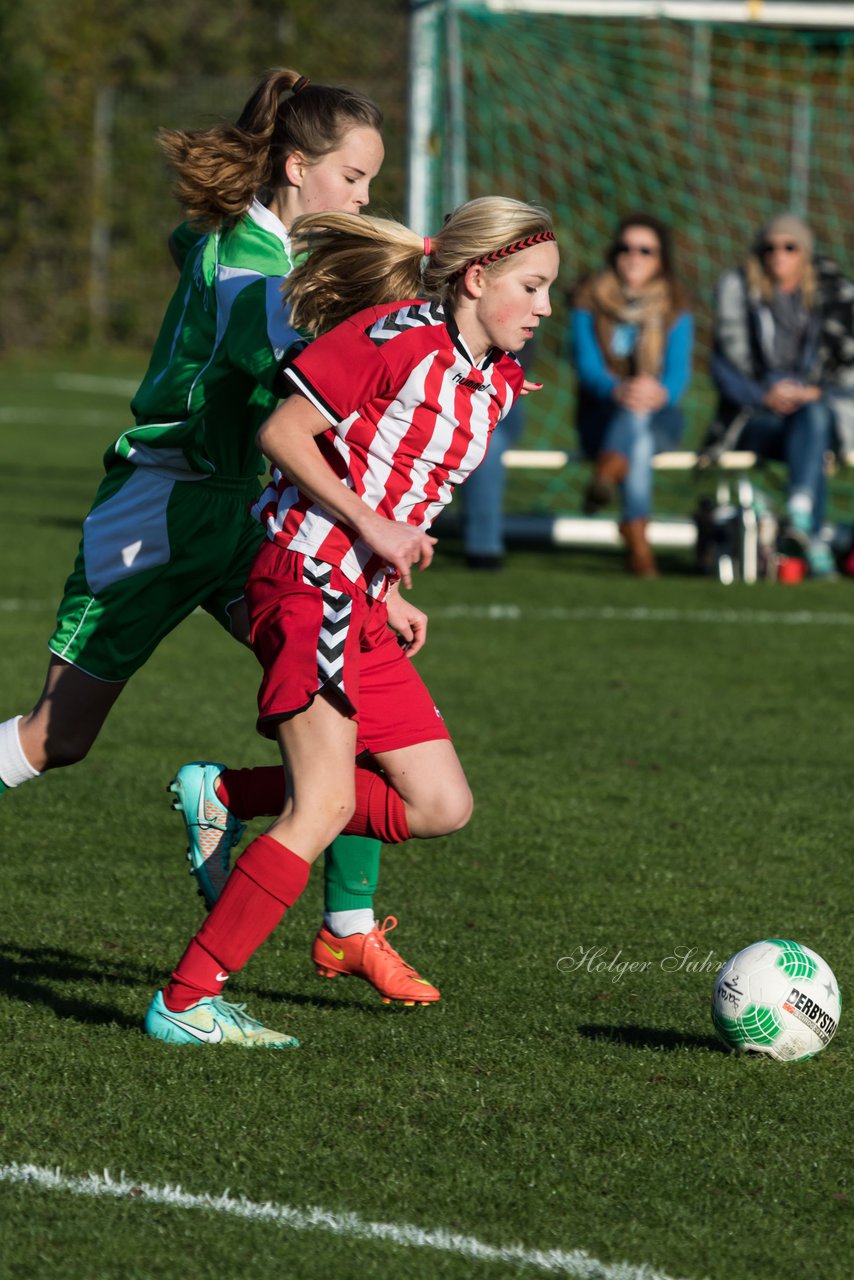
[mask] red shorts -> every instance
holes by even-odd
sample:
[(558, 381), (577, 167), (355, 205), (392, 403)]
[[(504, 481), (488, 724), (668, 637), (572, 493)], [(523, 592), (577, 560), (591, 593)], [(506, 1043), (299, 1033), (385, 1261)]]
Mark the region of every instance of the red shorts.
[(376, 753), (450, 737), (432, 697), (388, 625), (386, 605), (367, 596), (335, 567), (267, 542), (260, 548), (246, 583), (245, 596), (249, 611), (252, 647), (264, 671), (258, 698), (258, 732), (274, 739), (276, 722), (305, 709), (322, 690), (357, 724), (357, 750)]

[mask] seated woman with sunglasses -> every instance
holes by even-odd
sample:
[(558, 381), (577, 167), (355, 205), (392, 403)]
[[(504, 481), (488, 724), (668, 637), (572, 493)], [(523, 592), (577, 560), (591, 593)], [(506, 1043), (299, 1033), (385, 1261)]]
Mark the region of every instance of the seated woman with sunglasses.
[(763, 227), (744, 266), (724, 273), (717, 287), (714, 342), (711, 371), (719, 393), (718, 415), (706, 444), (756, 451), (761, 457), (782, 460), (788, 467), (787, 526), (784, 536), (788, 549), (800, 548), (814, 577), (829, 577), (835, 570), (830, 549), (821, 536), (825, 502), (824, 457), (835, 445), (845, 451), (854, 449), (854, 286), (830, 259), (813, 258), (813, 235), (809, 227), (793, 214), (780, 214)]
[(669, 230), (655, 217), (637, 213), (622, 220), (606, 257), (606, 269), (579, 284), (573, 295), (572, 354), (578, 380), (577, 425), (583, 450), (597, 465), (584, 497), (584, 511), (591, 515), (612, 501), (619, 487), (621, 508), (620, 531), (627, 547), (629, 571), (643, 577), (657, 576), (657, 566), (645, 534), (652, 503), (652, 460), (655, 453), (675, 447), (685, 427), (679, 403), (690, 381), (693, 326), (686, 295), (674, 277)]

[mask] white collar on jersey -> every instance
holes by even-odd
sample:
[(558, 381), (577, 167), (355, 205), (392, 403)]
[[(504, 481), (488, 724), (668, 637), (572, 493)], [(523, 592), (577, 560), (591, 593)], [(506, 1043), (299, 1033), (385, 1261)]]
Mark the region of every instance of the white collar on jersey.
[(472, 355), (468, 349), (451, 312), (446, 310), (446, 327), (453, 344), (464, 356), (474, 368), (485, 370), (500, 357), (501, 353), (499, 349), (495, 347), (489, 348), (480, 364), (476, 364)]
[(246, 211), (246, 216), (280, 239), (289, 256), (291, 255), (291, 240), (288, 232), (284, 225), (276, 215), (255, 197)]

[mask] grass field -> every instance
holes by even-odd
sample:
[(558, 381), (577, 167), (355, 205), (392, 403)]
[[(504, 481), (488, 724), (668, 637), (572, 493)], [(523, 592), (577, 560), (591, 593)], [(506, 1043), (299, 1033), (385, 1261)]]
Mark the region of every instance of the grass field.
[[(720, 588), (674, 558), (654, 583), (627, 580), (615, 555), (518, 549), (501, 575), (469, 575), (452, 543), (418, 582), (414, 598), (431, 613), (430, 641), (418, 663), (450, 725), (478, 801), (470, 828), (450, 839), (386, 851), (379, 907), (400, 917), (399, 947), (444, 993), (437, 1008), (388, 1009), (361, 983), (317, 979), (308, 956), (321, 905), (319, 874), (285, 924), (234, 983), (234, 996), (270, 1025), (298, 1034), (304, 1048), (285, 1055), (173, 1049), (143, 1037), (140, 1018), (202, 915), (183, 858), (182, 827), (163, 790), (176, 765), (191, 758), (270, 763), (271, 748), (254, 734), (255, 663), (201, 614), (172, 636), (123, 695), (88, 761), (2, 797), (3, 925), (0, 946), (0, 1276), (84, 1278), (356, 1277), (471, 1278), (552, 1274), (603, 1280), (835, 1280), (850, 1276), (852, 1062), (846, 1014), (835, 1042), (813, 1061), (786, 1066), (729, 1056), (714, 1041), (708, 1010), (713, 968), (731, 952), (763, 936), (792, 937), (818, 950), (834, 968), (845, 997), (853, 982), (850, 882), (854, 593), (851, 583)], [(29, 708), (41, 684), (54, 611), (107, 443), (127, 421), (125, 384), (141, 370), (135, 359), (66, 359), (0, 365), (0, 519), (4, 546), (0, 612), (0, 718)]]

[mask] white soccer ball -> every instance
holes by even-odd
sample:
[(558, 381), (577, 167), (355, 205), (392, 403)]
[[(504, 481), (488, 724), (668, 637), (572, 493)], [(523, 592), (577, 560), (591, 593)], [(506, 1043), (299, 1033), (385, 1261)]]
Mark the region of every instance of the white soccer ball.
[(712, 991), (712, 1019), (718, 1035), (728, 1047), (736, 1052), (765, 1054), (780, 1061), (793, 1061), (811, 1057), (827, 1046), (837, 1029), (841, 1010), (841, 997), (837, 981), (828, 964), (816, 953), (799, 943), (780, 939), (768, 939), (753, 944), (734, 954), (718, 971)]

